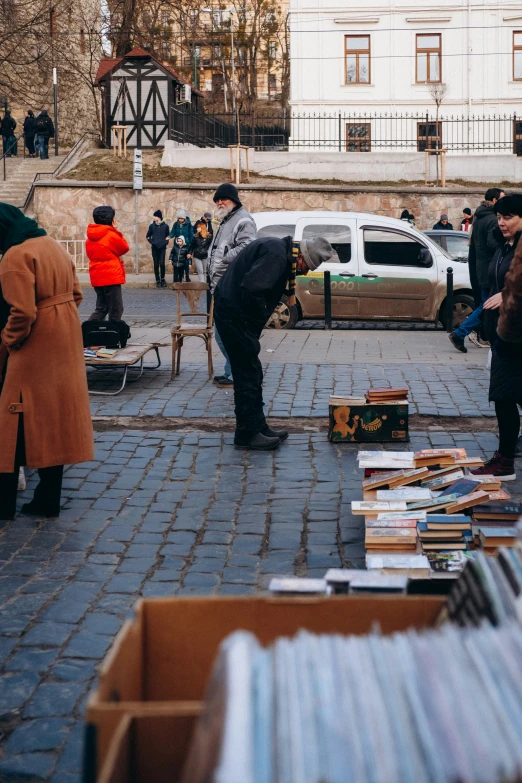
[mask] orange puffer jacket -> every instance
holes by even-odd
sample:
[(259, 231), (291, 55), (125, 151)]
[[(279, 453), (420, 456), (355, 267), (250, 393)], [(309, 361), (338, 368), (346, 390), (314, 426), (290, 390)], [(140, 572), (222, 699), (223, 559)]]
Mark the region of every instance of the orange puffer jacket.
[(89, 268), (90, 280), (93, 287), (113, 285), (125, 283), (126, 278), (124, 265), (120, 257), (129, 251), (129, 246), (122, 233), (112, 226), (97, 224), (89, 224), (87, 229), (86, 252), (89, 259)]

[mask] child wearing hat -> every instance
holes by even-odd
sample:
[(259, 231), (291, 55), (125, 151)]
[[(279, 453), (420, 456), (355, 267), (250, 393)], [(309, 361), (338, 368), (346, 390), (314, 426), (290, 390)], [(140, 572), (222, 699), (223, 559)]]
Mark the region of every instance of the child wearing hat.
[(188, 249), (184, 237), (180, 235), (175, 240), (174, 245), (171, 251), (169, 260), (173, 265), (173, 283), (183, 282), (183, 274), (186, 273), (186, 282), (190, 282), (188, 267)]
[(156, 288), (166, 287), (165, 274), (165, 260), (166, 250), (169, 240), (169, 226), (164, 222), (162, 212), (158, 209), (153, 214), (153, 221), (149, 226), (146, 236), (147, 241), (150, 243), (151, 247), (156, 283)]

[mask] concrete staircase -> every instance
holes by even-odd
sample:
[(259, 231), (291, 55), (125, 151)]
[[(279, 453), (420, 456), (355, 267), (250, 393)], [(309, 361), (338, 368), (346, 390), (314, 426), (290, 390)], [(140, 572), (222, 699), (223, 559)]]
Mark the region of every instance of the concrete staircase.
[(55, 156), (50, 153), (49, 159), (45, 160), (24, 158), (19, 152), (19, 156), (6, 159), (6, 180), (3, 182), (3, 161), (0, 161), (0, 202), (11, 204), (22, 208), (36, 173), (42, 173), (52, 174), (66, 155)]

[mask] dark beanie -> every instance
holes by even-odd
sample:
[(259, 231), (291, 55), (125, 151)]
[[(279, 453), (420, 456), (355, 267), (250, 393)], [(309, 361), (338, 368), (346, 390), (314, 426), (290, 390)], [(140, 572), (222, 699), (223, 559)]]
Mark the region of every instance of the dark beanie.
[(238, 205), (241, 205), (241, 201), (240, 201), (237, 188), (231, 183), (224, 183), (219, 186), (216, 191), (213, 199), (215, 203), (219, 199), (229, 199), (234, 202)]
[(163, 218), (162, 211), (158, 209), (153, 214), (154, 217), (157, 217), (161, 219), (162, 220)]
[(470, 208), (464, 208), (463, 211), (463, 213), (469, 215), (470, 217), (472, 213)]
[(112, 222), (115, 216), (115, 210), (110, 206), (99, 206), (93, 210), (93, 219), (96, 224), (108, 225), (112, 225)]

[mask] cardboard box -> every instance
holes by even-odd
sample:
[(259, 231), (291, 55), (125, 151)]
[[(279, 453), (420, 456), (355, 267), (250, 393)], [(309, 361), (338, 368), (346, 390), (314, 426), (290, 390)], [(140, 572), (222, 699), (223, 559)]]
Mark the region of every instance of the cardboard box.
[(271, 643), (279, 636), (294, 636), (301, 628), (317, 633), (363, 634), (370, 631), (376, 621), (384, 632), (434, 626), (445, 602), (440, 596), (370, 596), (242, 597), (208, 597), (149, 599), (137, 602), (135, 619), (124, 624), (100, 670), (98, 687), (88, 700), (84, 783), (93, 783), (107, 754), (112, 737), (122, 717), (127, 714), (137, 717), (152, 715), (194, 715), (199, 713), (206, 686), (219, 645), (226, 636), (239, 629), (252, 631), (263, 645)]
[(401, 442), (409, 442), (408, 425), (408, 404), (387, 404), (370, 403), (372, 404), (350, 406), (342, 405), (329, 405), (329, 430), (328, 437), (330, 441), (337, 443), (357, 442), (362, 443)]
[(197, 718), (193, 716), (159, 714), (143, 716), (124, 715), (115, 732), (96, 783), (175, 783), (179, 780)]

